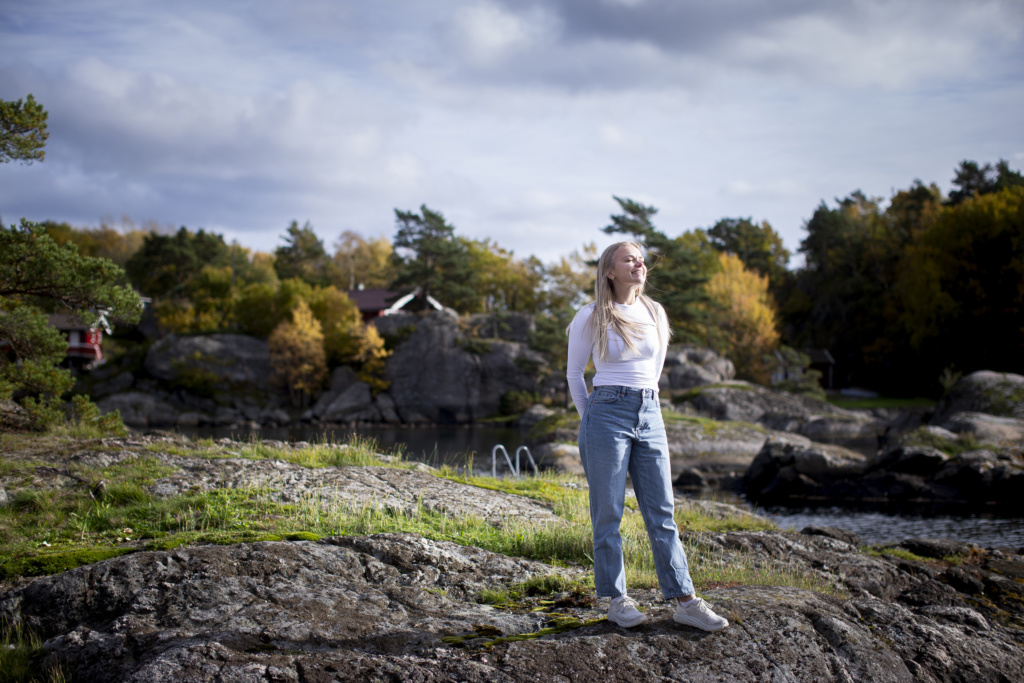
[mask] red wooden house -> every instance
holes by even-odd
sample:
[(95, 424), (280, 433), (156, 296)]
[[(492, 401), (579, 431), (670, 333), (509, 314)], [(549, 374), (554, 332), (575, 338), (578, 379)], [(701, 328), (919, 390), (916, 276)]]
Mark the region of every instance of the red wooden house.
[(63, 365), (78, 368), (91, 368), (103, 363), (102, 339), (104, 331), (111, 332), (105, 316), (101, 314), (97, 320), (91, 325), (87, 325), (74, 315), (66, 314), (51, 314), (49, 318), (50, 324), (56, 328), (64, 335), (68, 342), (68, 347)]

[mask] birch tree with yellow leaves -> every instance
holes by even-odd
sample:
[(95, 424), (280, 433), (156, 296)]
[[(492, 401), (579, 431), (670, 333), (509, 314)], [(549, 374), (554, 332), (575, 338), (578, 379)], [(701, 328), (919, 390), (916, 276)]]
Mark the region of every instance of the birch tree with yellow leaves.
[(707, 344), (736, 364), (737, 377), (768, 385), (769, 378), (762, 356), (778, 346), (779, 334), (777, 329), (775, 302), (768, 290), (769, 278), (746, 268), (739, 257), (730, 253), (720, 253), (718, 258), (721, 269), (704, 285), (707, 298), (703, 331)]
[(303, 406), (323, 387), (327, 379), (327, 367), (323, 341), (324, 337), (320, 323), (316, 320), (307, 302), (302, 299), (292, 311), (291, 320), (284, 320), (273, 330), (268, 339), (271, 364), (274, 378), (289, 394), (294, 405)]

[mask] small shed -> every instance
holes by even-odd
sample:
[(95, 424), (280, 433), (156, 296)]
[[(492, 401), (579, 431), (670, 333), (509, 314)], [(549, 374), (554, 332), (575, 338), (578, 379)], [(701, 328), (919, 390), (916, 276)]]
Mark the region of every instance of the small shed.
[(834, 389), (833, 380), (834, 368), (836, 361), (827, 348), (818, 349), (808, 348), (802, 351), (811, 358), (810, 368), (821, 372), (821, 381), (824, 389)]
[[(804, 369), (801, 363), (793, 356), (792, 351), (788, 354), (776, 349), (773, 353), (776, 359), (775, 369), (770, 376), (772, 385), (785, 381), (798, 381), (803, 377)], [(835, 360), (828, 349), (803, 348), (800, 352), (810, 358), (808, 369), (818, 370), (821, 374), (821, 383), (824, 389), (832, 389)]]

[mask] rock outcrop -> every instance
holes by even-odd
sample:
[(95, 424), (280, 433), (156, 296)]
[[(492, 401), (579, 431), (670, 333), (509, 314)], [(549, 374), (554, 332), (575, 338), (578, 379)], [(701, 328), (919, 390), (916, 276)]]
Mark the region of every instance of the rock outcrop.
[(933, 425), (945, 426), (945, 422), (958, 413), (982, 413), (999, 417), (1015, 418), (1024, 421), (1024, 375), (981, 370), (962, 377), (939, 403), (931, 421)]
[[(574, 571), (408, 534), (324, 538), (318, 542), (269, 542), (136, 553), (46, 577), (0, 595), (0, 616), (40, 634), (48, 663), (59, 664), (68, 678), (95, 682), (240, 680), (257, 681), (344, 680), (512, 681), (596, 680), (1009, 681), (1024, 679), (1022, 560), (1018, 554), (946, 543), (917, 543), (912, 553), (933, 553), (920, 560), (866, 555), (848, 543), (820, 533), (737, 532), (690, 538), (692, 551), (725, 562), (740, 556), (755, 556), (765, 563), (818, 576), (849, 597), (785, 587), (737, 586), (704, 590), (703, 594), (732, 624), (714, 635), (676, 624), (653, 590), (632, 591), (651, 620), (628, 632), (604, 621), (604, 606), (570, 594), (525, 598), (515, 608), (497, 609), (475, 601), (481, 589), (505, 587), (541, 574), (579, 575)], [(956, 566), (930, 559), (937, 552), (964, 558)]]
[(496, 339), (485, 339), (464, 335), (457, 320), (442, 313), (433, 313), (425, 317), (403, 314), (384, 317), (374, 321), (383, 336), (401, 339), (387, 365), (386, 377), (390, 384), (388, 391), (397, 414), (405, 423), (463, 423), (498, 414), (502, 395), (512, 391), (533, 393), (538, 390), (539, 377), (547, 366), (543, 357), (523, 343)]
[(154, 343), (147, 354), (144, 367), (151, 376), (172, 384), (203, 384), (205, 388), (235, 392), (247, 391), (264, 392), (270, 387), (271, 371), (269, 349), (266, 342), (251, 336), (235, 334), (217, 334), (190, 336), (180, 336), (171, 334)]
[(683, 346), (672, 346), (667, 353), (665, 363), (659, 385), (662, 391), (669, 390), (681, 390), (730, 380), (735, 377), (735, 368), (732, 362), (720, 356), (711, 350), (703, 347)]
[[(586, 578), (583, 567), (552, 565), (407, 533), (350, 536), (142, 550), (52, 575), (0, 586), (0, 622), (22, 626), (41, 638), (45, 663), (59, 667), (66, 679), (96, 682), (407, 680), (440, 681), (668, 680), (815, 681), (1015, 681), (1024, 679), (1024, 548), (980, 548), (961, 542), (909, 538), (898, 548), (859, 549), (857, 536), (839, 529), (813, 528), (801, 533), (774, 531), (682, 534), (701, 593), (732, 625), (712, 634), (673, 623), (671, 609), (654, 589), (630, 590), (651, 620), (628, 632), (604, 620), (606, 606), (586, 590), (526, 590), (521, 583), (540, 577)], [(143, 454), (161, 465), (149, 490), (160, 497), (186, 491), (251, 488), (295, 499), (321, 500), (325, 505), (373, 503), (407, 511), (421, 506), (452, 514), (476, 513), (498, 524), (510, 519), (560, 527), (558, 518), (539, 502), (434, 477), (427, 468), (344, 467), (306, 468), (281, 460), (253, 460), (234, 456), (247, 445), (223, 439), (209, 459), (183, 455), (194, 446), (184, 439), (130, 438), (98, 441), (95, 448), (69, 449), (68, 468), (35, 467), (32, 486), (50, 488), (80, 486), (68, 472), (128, 465)], [(732, 566), (759, 566), (763, 576), (798, 577), (807, 588), (715, 582), (711, 571)], [(737, 510), (720, 502), (679, 500), (676, 505), (735, 520)], [(892, 457), (895, 466), (913, 470), (934, 468), (933, 458), (906, 452)], [(511, 592), (518, 585), (518, 596), (496, 607), (480, 603), (486, 590)], [(803, 471), (813, 473), (825, 467), (821, 457), (801, 457)], [(265, 443), (291, 458), (298, 449), (279, 443)], [(837, 461), (847, 457), (840, 448), (824, 454)]]
[(717, 420), (757, 423), (769, 429), (801, 434), (816, 441), (841, 443), (858, 442), (874, 443), (884, 431), (885, 425), (869, 413), (841, 409), (829, 403), (800, 395), (771, 390), (748, 382), (732, 381), (697, 388), (682, 397), (684, 407), (688, 405), (696, 414)]
[(836, 452), (837, 447), (820, 444), (801, 445), (768, 440), (743, 477), (743, 491), (749, 498), (763, 504), (788, 504), (827, 501), (831, 504), (869, 504), (873, 503), (936, 504), (977, 509), (999, 508), (1012, 512), (1017, 511), (1024, 492), (1024, 461), (1019, 452), (980, 450), (963, 452), (953, 457), (934, 447), (912, 443), (898, 444), (879, 451), (875, 457), (867, 458), (851, 451)]

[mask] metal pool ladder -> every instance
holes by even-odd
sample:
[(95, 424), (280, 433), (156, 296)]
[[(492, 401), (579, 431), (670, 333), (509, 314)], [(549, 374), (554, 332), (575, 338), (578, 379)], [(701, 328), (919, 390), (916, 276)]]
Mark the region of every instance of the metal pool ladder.
[(499, 451), (502, 453), (508, 465), (514, 476), (520, 477), (520, 455), (524, 451), (535, 476), (538, 474), (538, 469), (527, 446), (523, 445), (517, 448), (515, 452), (515, 464), (513, 465), (512, 461), (506, 449), (502, 444), (498, 444), (492, 450), (492, 476), (497, 477), (496, 472), (497, 456)]

